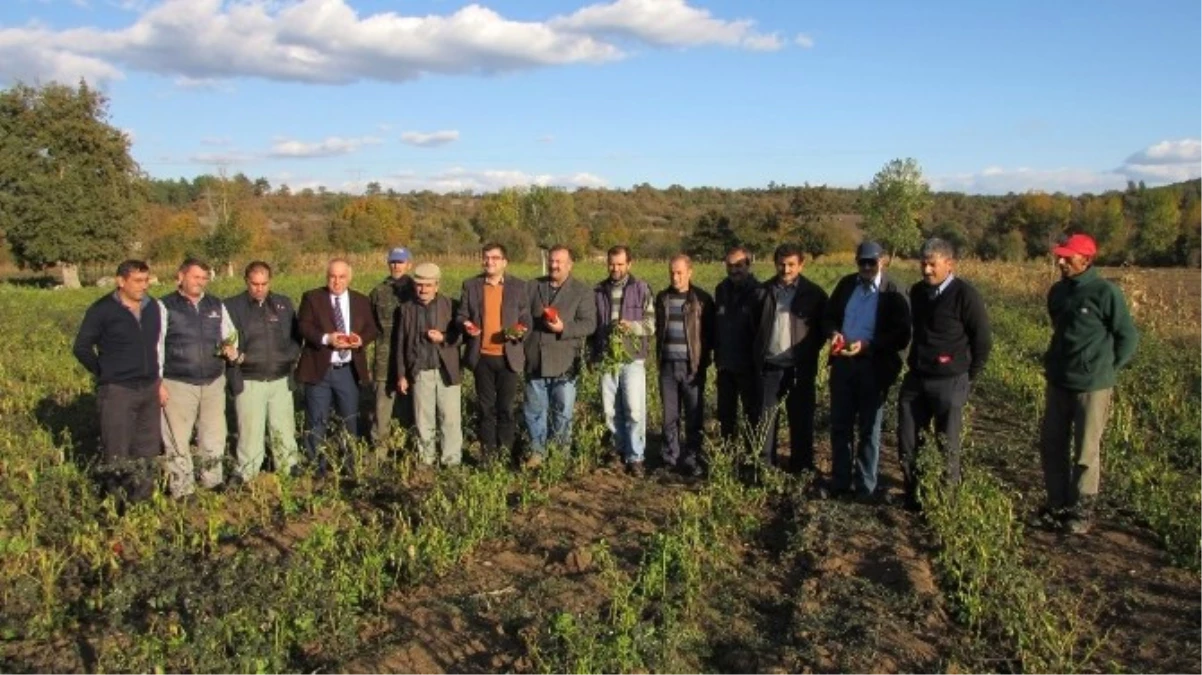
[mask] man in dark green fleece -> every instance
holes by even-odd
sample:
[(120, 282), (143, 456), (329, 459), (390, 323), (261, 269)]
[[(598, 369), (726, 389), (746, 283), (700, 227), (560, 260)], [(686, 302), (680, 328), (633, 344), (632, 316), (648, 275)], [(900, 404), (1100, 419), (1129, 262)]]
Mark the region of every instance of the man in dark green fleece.
[(1053, 328), (1051, 343), (1045, 356), (1046, 400), (1040, 440), (1042, 464), (1048, 501), (1035, 519), (1039, 525), (1059, 525), (1071, 534), (1085, 534), (1091, 527), (1092, 508), (1099, 489), (1101, 438), (1109, 416), (1112, 393), (1118, 370), (1130, 363), (1139, 338), (1122, 292), (1116, 285), (1100, 277), (1092, 265), (1097, 250), (1095, 241), (1086, 234), (1074, 234), (1052, 250), (1063, 277), (1048, 290), (1047, 305)]

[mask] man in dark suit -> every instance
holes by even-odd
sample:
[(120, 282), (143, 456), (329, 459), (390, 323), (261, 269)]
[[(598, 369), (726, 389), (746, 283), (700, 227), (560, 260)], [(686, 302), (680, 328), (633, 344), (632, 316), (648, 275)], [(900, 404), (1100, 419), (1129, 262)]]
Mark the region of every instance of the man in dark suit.
[[(818, 356), (823, 343), (820, 331), (820, 324), (828, 297), (823, 289), (803, 275), (805, 255), (798, 245), (784, 244), (775, 249), (774, 258), (777, 274), (759, 287), (755, 299), (755, 324), (757, 328), (752, 348), (752, 358), (761, 383), (760, 413), (754, 421), (758, 432), (764, 432), (763, 458), (768, 465), (776, 464), (778, 404), (783, 398), (790, 428), (790, 471), (814, 470), (813, 434)], [(767, 416), (765, 429), (759, 429), (760, 420)]]
[[(834, 493), (839, 494), (855, 493), (858, 498), (869, 499), (875, 494), (878, 474), (881, 426), (888, 393), (902, 369), (902, 353), (909, 344), (911, 331), (909, 306), (903, 289), (885, 273), (889, 259), (877, 242), (865, 241), (856, 250), (858, 272), (847, 275), (838, 282), (827, 305), (822, 327), (824, 335), (830, 339), (830, 359), (831, 433)], [(858, 443), (853, 443), (858, 429)]]
[(519, 374), (524, 371), (525, 355), (522, 342), (532, 322), (526, 282), (506, 273), (507, 253), (503, 244), (489, 243), (482, 247), (482, 273), (464, 282), (456, 317), (457, 323), (467, 337), (465, 360), (467, 367), (473, 371), (479, 410), (478, 436), (487, 456), (496, 457), (502, 448), (513, 450), (516, 429), (515, 416), (515, 403)]
[[(308, 432), (305, 436), (305, 449), (310, 461), (316, 462), (318, 449), (324, 441), (333, 405), (349, 436), (358, 436), (359, 386), (372, 382), (364, 348), (378, 337), (370, 301), (367, 296), (349, 289), (352, 278), (352, 266), (344, 259), (337, 258), (330, 261), (327, 270), (327, 286), (303, 293), (297, 319), (304, 344), (297, 368), (297, 378), (305, 387), (305, 403)], [(325, 465), (324, 460), (317, 465), (322, 471)]]

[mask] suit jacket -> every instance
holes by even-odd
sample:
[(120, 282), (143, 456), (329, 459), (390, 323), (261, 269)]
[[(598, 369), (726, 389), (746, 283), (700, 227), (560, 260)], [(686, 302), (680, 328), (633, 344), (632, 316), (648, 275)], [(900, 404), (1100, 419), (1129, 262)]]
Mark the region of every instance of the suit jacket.
[[(575, 365), (586, 338), (594, 332), (597, 326), (596, 305), (592, 292), (588, 285), (571, 276), (552, 297), (548, 284), (548, 276), (527, 284), (530, 294), (530, 308), (535, 324), (524, 342), (528, 374), (533, 377), (558, 377), (572, 370)], [(565, 328), (562, 333), (556, 334), (548, 329), (542, 316), (545, 307), (555, 307)]]
[[(879, 386), (888, 387), (895, 382), (902, 368), (903, 354), (911, 340), (911, 326), (909, 302), (903, 290), (887, 274), (882, 274), (879, 291), (874, 337), (861, 353), (852, 358), (871, 358)], [(859, 275), (854, 273), (842, 278), (837, 284), (826, 307), (822, 323), (823, 335), (828, 340), (834, 333), (842, 330), (846, 307), (859, 281)]]
[[(334, 346), (322, 344), (323, 335), (336, 331), (331, 295), (328, 288), (323, 287), (305, 292), (302, 296), (298, 312), (298, 324), (303, 342), (301, 354), (296, 371), (297, 379), (304, 384), (317, 384), (323, 379), (331, 364)], [(357, 380), (360, 384), (371, 382), (372, 373), (368, 366), (365, 353), (367, 346), (376, 339), (378, 332), (368, 297), (356, 291), (347, 289), (350, 313), (348, 330), (361, 336), (363, 342), (362, 346), (352, 350), (352, 368)]]
[[(479, 327), (483, 328), (483, 296), (484, 276), (482, 274), (464, 281), (456, 317), (456, 323), (466, 337), (465, 361), (469, 369), (474, 369), (480, 360), (482, 335), (475, 337), (467, 334), (463, 327), (465, 322), (470, 321)], [(509, 328), (520, 322), (528, 328), (532, 326), (529, 295), (526, 281), (505, 273), (503, 282), (504, 290), (502, 298), (501, 319), (502, 329)], [(524, 348), (521, 342), (505, 341), (503, 351), (508, 368), (518, 373), (524, 372), (525, 360)]]
[[(398, 324), (393, 349), (394, 366), (399, 376), (405, 376), (412, 387), (416, 380), (417, 372), (418, 347), (425, 341), (425, 325), (421, 320), (421, 314), (428, 310), (413, 296), (399, 306)], [(459, 324), (455, 320), (455, 302), (439, 293), (431, 302), (435, 312), (434, 328), (443, 332), (445, 341), (437, 347), (441, 375), (446, 386), (461, 384), (460, 347), (462, 336)]]

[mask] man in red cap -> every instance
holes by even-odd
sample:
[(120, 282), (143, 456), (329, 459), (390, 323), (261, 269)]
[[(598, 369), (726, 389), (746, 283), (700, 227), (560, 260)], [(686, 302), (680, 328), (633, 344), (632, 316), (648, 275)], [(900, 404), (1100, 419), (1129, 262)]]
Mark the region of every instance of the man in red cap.
[(1112, 393), (1118, 371), (1133, 359), (1139, 337), (1120, 288), (1101, 277), (1092, 265), (1097, 252), (1096, 242), (1086, 234), (1074, 234), (1052, 250), (1063, 277), (1048, 290), (1047, 307), (1053, 326), (1052, 340), (1044, 359), (1046, 383), (1045, 411), (1041, 426), (1040, 448), (1047, 498), (1045, 506), (1036, 514), (1033, 525), (1062, 528), (1071, 534), (1084, 534), (1091, 528), (1092, 510), (1099, 488), (1101, 439), (1109, 414)]

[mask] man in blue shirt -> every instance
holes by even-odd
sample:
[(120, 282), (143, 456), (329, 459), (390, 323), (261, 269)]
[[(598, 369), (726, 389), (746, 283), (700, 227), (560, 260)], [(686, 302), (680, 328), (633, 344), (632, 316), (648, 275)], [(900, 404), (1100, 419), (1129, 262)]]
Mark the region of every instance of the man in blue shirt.
[(901, 371), (902, 353), (909, 344), (911, 333), (909, 305), (902, 289), (884, 273), (889, 259), (877, 242), (865, 241), (856, 250), (857, 272), (843, 277), (834, 289), (823, 320), (823, 332), (830, 341), (831, 436), (834, 492), (867, 500), (874, 496), (877, 484), (882, 418), (888, 392)]

